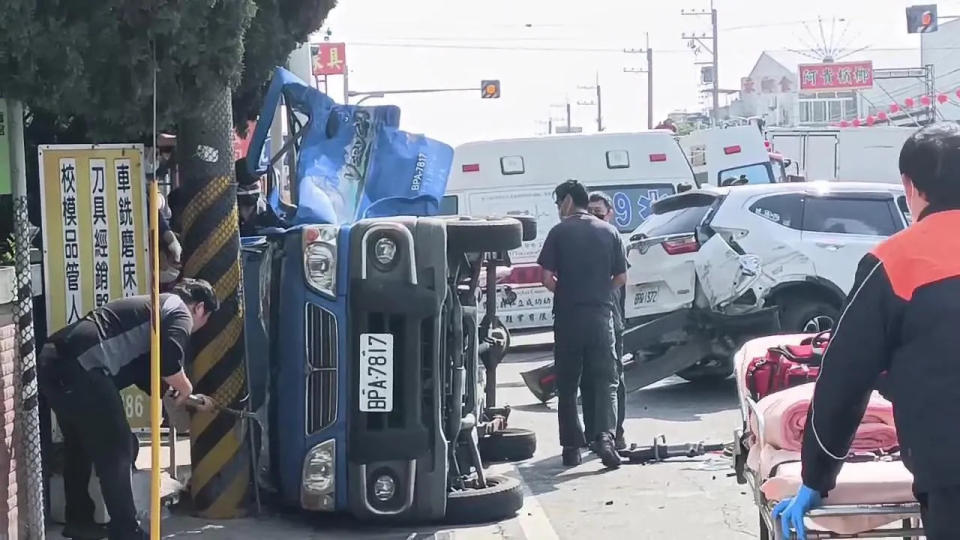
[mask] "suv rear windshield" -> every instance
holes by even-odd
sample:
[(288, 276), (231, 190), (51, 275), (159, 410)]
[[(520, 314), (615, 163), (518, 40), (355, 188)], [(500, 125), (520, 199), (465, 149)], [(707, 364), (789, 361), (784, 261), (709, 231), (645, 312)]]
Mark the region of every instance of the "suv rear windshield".
[(662, 205), (657, 208), (658, 212), (651, 216), (637, 231), (649, 237), (694, 233), (707, 215), (717, 198), (705, 196), (696, 196), (687, 195), (678, 197), (671, 200), (674, 204)]
[(587, 185), (590, 192), (598, 191), (605, 193), (611, 198), (614, 208), (614, 219), (613, 223), (621, 233), (629, 233), (634, 231), (653, 214), (653, 204), (658, 200), (674, 194), (676, 189), (673, 184), (641, 184), (637, 185)]

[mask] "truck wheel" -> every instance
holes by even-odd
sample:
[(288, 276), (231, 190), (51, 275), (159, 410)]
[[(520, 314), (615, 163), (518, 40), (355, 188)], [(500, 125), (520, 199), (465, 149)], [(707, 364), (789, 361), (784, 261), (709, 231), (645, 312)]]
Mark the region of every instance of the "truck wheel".
[(493, 475), (488, 475), (486, 479), (487, 487), (482, 489), (468, 489), (450, 492), (447, 497), (447, 501), (445, 521), (452, 524), (483, 523), (496, 521), (514, 516), (523, 507), (523, 496), (520, 481), (513, 478)]
[(465, 217), (448, 220), (446, 226), (450, 250), (457, 252), (494, 252), (507, 251), (521, 246), (523, 241), (523, 225), (517, 219), (507, 218), (496, 218), (480, 219)]
[(782, 330), (792, 332), (811, 333), (816, 334), (833, 328), (839, 320), (840, 310), (831, 304), (822, 300), (791, 298), (782, 304), (780, 317)]
[(696, 364), (677, 373), (677, 375), (686, 380), (693, 383), (705, 383), (718, 382), (726, 379), (734, 372), (734, 365), (732, 359), (722, 356), (716, 355), (705, 358)]
[(537, 441), (535, 432), (525, 429), (507, 428), (489, 435), (480, 438), (478, 445), (481, 456), (484, 462), (518, 461), (531, 458), (536, 450)]
[(524, 215), (525, 216), (509, 216), (520, 221), (522, 228), (522, 240), (525, 242), (531, 241), (536, 239), (538, 232), (536, 217)]

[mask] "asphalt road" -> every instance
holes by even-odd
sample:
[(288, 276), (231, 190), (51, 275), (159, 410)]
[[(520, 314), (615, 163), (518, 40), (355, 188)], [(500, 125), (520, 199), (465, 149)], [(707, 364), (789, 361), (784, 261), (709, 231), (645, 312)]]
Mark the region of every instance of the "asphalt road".
[[(512, 405), (511, 426), (533, 429), (538, 435), (538, 449), (533, 459), (514, 464), (492, 465), (491, 470), (521, 477), (526, 490), (525, 506), (517, 517), (498, 523), (471, 527), (375, 527), (344, 516), (317, 516), (274, 510), (261, 517), (211, 523), (177, 514), (163, 520), (163, 537), (179, 539), (345, 539), (460, 540), (495, 538), (524, 540), (585, 539), (744, 539), (757, 537), (757, 511), (747, 490), (728, 475), (731, 471), (729, 459), (717, 455), (645, 466), (626, 464), (616, 471), (606, 471), (595, 457), (589, 456), (580, 467), (562, 468), (556, 429), (555, 400), (545, 405), (538, 402), (521, 382), (520, 373), (553, 360), (548, 347), (511, 354), (498, 371), (498, 405)], [(696, 386), (673, 378), (628, 395), (626, 434), (629, 441), (648, 445), (656, 435), (664, 434), (671, 443), (704, 441), (729, 443), (739, 422), (733, 379), (714, 386)], [(60, 538), (53, 530), (47, 538)]]

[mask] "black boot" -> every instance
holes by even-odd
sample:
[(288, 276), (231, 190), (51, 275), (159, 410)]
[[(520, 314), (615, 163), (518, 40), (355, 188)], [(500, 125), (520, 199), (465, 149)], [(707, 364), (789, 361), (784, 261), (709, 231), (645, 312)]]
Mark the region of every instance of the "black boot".
[(62, 532), (62, 536), (68, 539), (75, 540), (98, 540), (107, 538), (108, 534), (107, 525), (91, 522), (89, 523), (67, 523)]
[(575, 447), (563, 447), (562, 460), (564, 466), (571, 467), (580, 465), (582, 461), (580, 449)]
[(612, 436), (608, 433), (601, 433), (597, 438), (595, 445), (595, 451), (600, 458), (604, 466), (613, 469), (619, 468), (621, 464), (620, 458), (615, 448), (615, 444)]

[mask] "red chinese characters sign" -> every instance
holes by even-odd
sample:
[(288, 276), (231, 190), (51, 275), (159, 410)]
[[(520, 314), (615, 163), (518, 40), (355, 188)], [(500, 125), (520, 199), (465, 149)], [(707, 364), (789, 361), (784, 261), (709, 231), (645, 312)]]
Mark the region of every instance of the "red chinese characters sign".
[(345, 43), (325, 43), (312, 44), (311, 48), (313, 67), (312, 71), (314, 76), (339, 75), (344, 75), (346, 67)]
[(800, 90), (805, 91), (873, 88), (873, 70), (872, 61), (861, 62), (807, 64), (799, 66)]

